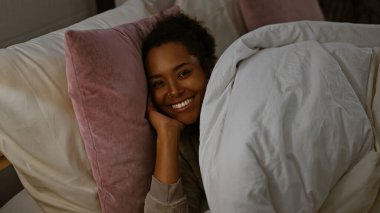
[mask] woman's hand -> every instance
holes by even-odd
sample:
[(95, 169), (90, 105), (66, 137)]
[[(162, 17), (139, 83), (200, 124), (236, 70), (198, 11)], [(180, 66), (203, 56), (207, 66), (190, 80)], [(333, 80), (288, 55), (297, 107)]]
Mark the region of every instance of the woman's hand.
[(179, 135), (184, 128), (184, 124), (179, 121), (169, 117), (169, 116), (163, 114), (156, 109), (152, 102), (151, 97), (148, 98), (148, 103), (147, 112), (148, 118), (153, 127), (156, 131), (157, 135), (160, 136), (158, 135), (168, 134), (168, 131), (173, 133), (173, 131), (178, 131)]
[(168, 184), (172, 184), (178, 181), (179, 177), (179, 162), (178, 158), (179, 152), (179, 145), (181, 132), (184, 128), (184, 124), (157, 111), (152, 102), (149, 96), (148, 103), (147, 112), (148, 118), (150, 122), (156, 131), (157, 135), (156, 148), (156, 161), (155, 166), (154, 175), (160, 182)]

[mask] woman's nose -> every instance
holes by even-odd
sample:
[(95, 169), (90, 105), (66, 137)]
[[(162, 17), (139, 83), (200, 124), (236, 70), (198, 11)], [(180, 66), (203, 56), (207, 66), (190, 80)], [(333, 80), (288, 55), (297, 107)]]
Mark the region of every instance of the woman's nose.
[(169, 85), (169, 89), (167, 95), (170, 98), (176, 98), (180, 96), (182, 94), (183, 90), (176, 82), (171, 82)]

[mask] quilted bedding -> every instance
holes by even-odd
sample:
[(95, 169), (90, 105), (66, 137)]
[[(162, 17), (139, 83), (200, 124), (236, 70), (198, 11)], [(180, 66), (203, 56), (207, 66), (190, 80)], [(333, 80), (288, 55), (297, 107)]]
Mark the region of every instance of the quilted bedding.
[(235, 41), (223, 54), (216, 65), (209, 81), (201, 113), (200, 129), (200, 162), (203, 181), (211, 212), (261, 212), (375, 212), (380, 182), (380, 155), (377, 151), (379, 128), (378, 96), (380, 91), (376, 91), (378, 78), (380, 36), (380, 26), (356, 24), (302, 21), (263, 27), (249, 33)]

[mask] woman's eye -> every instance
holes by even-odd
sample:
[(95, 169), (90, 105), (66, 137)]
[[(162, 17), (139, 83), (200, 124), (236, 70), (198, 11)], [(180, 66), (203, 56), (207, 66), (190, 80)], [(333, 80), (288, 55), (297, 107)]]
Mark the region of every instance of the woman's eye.
[(164, 82), (160, 80), (158, 81), (154, 81), (150, 83), (150, 85), (152, 89), (156, 89), (162, 87), (164, 84)]
[(189, 76), (189, 75), (191, 71), (189, 70), (183, 70), (185, 71), (181, 71), (178, 75), (178, 79), (183, 79)]

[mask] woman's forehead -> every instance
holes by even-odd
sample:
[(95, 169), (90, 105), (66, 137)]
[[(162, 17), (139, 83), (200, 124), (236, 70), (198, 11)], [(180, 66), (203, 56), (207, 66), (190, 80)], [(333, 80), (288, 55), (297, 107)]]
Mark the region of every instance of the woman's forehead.
[(164, 72), (171, 72), (175, 71), (184, 66), (188, 65), (192, 65), (199, 62), (196, 57), (190, 54), (186, 47), (180, 43), (166, 43), (157, 47), (153, 48), (148, 52), (146, 60), (147, 70), (149, 75), (153, 75)]

